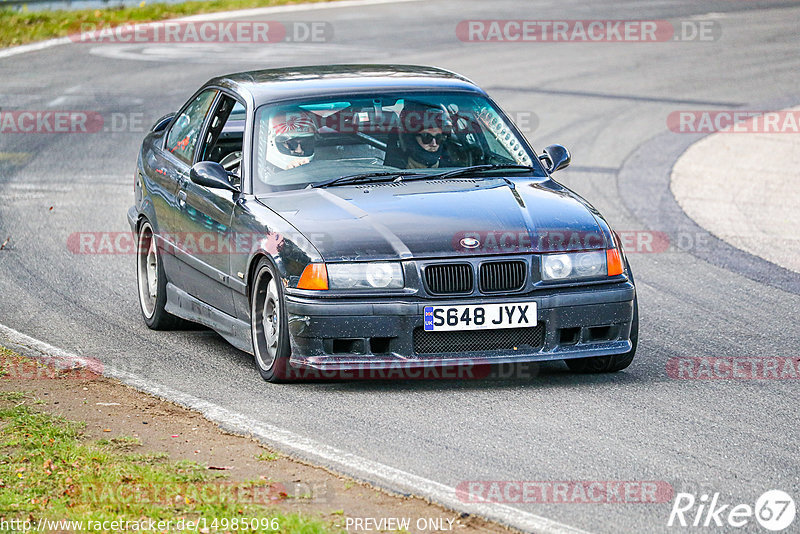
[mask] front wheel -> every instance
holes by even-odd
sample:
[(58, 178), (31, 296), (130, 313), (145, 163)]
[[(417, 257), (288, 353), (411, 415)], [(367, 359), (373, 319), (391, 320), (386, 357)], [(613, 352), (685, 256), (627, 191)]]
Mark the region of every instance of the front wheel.
[(288, 323), (280, 279), (276, 271), (268, 260), (262, 259), (257, 266), (251, 291), (251, 311), (250, 316), (252, 339), (256, 366), (263, 379), (270, 382), (284, 382), (290, 379), (290, 366), (289, 361), (291, 353), (288, 332)]
[(180, 319), (168, 313), (165, 309), (167, 299), (166, 294), (166, 279), (153, 229), (149, 221), (145, 220), (140, 226), (137, 236), (137, 248), (136, 253), (138, 293), (141, 311), (146, 325), (152, 330), (167, 330), (177, 328), (181, 323)]
[(581, 373), (593, 373), (616, 372), (625, 369), (631, 364), (636, 352), (638, 341), (639, 319), (638, 304), (638, 300), (635, 296), (633, 304), (634, 308), (630, 337), (632, 346), (630, 351), (622, 354), (584, 358), (567, 359), (565, 362), (571, 371)]

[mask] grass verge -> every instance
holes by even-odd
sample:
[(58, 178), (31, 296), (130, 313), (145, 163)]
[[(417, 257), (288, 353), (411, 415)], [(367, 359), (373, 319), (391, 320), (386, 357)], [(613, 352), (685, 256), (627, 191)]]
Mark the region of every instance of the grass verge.
[[(508, 529), (475, 516), (446, 509), (417, 498), (389, 494), (351, 478), (339, 476), (263, 445), (253, 438), (227, 433), (198, 413), (138, 391), (115, 380), (80, 368), (58, 369), (3, 347), (4, 341), (0, 335), (0, 532), (20, 530), (9, 526), (7, 521), (30, 520), (35, 531), (41, 519), (60, 521), (100, 521), (172, 521), (170, 528), (126, 529), (165, 532), (248, 532), (231, 521), (236, 518), (275, 520), (280, 532), (313, 533), (364, 531), (356, 526), (358, 520), (389, 518), (404, 519), (414, 526), (422, 518), (464, 534), (508, 534)], [(70, 532), (82, 529), (51, 523), (41, 531)], [(86, 532), (123, 531), (124, 527), (99, 528), (95, 522)], [(179, 520), (196, 521), (205, 519), (205, 525), (178, 527)], [(409, 528), (412, 534), (439, 532), (439, 528)], [(274, 532), (271, 521), (259, 525), (259, 532)]]
[[(163, 522), (170, 521), (171, 531), (182, 522), (194, 521), (200, 531), (272, 532), (314, 534), (338, 533), (343, 531), (328, 522), (298, 513), (285, 513), (259, 503), (282, 497), (268, 481), (227, 482), (225, 475), (209, 471), (206, 466), (187, 460), (173, 462), (159, 454), (137, 454), (132, 452), (139, 444), (137, 439), (124, 436), (105, 440), (88, 441), (83, 437), (82, 424), (41, 412), (31, 406), (38, 400), (20, 392), (0, 392), (0, 520), (28, 520), (35, 523), (44, 519), (55, 521), (82, 521), (83, 529), (75, 522), (69, 530), (116, 530), (103, 528), (88, 528), (90, 522), (128, 521), (142, 524), (146, 521)], [(242, 519), (255, 528), (240, 528)], [(63, 530), (52, 524), (43, 531)]]
[(139, 23), (156, 21), (197, 14), (299, 3), (318, 2), (331, 0), (209, 0), (205, 1), (190, 1), (173, 4), (159, 3), (149, 4), (143, 1), (138, 7), (119, 7), (99, 9), (38, 11), (19, 11), (0, 8), (0, 47), (14, 46), (36, 41), (66, 36), (78, 33), (87, 27), (99, 29), (105, 27), (113, 27), (129, 23)]

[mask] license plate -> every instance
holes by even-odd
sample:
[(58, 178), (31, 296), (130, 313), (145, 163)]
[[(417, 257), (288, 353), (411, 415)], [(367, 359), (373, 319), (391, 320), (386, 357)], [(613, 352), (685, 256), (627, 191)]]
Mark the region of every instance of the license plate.
[(431, 331), (475, 330), (490, 329), (532, 327), (536, 325), (537, 317), (536, 302), (526, 302), (524, 303), (509, 303), (453, 306), (425, 306), (424, 311), (424, 330)]

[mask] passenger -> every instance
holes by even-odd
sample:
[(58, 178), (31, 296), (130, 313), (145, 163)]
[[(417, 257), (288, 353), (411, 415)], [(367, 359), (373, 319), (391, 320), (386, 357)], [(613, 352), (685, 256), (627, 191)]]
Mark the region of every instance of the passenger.
[(445, 145), (449, 137), (449, 133), (452, 129), (450, 121), (444, 110), (407, 101), (400, 115), (401, 131), (399, 137), (399, 144), (404, 156), (405, 161), (399, 162), (404, 167), (409, 169), (434, 168), (441, 166), (443, 160), (447, 155)]

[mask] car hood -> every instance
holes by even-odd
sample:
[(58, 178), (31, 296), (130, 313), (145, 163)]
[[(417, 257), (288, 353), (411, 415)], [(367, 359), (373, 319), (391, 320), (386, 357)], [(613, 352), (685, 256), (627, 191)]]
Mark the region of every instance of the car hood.
[(573, 192), (552, 181), (491, 179), (430, 180), (306, 189), (257, 196), (259, 200), (284, 218), (308, 238), (326, 261), (449, 257), (470, 254), (498, 254), (599, 249), (607, 248), (611, 232), (597, 212)]

